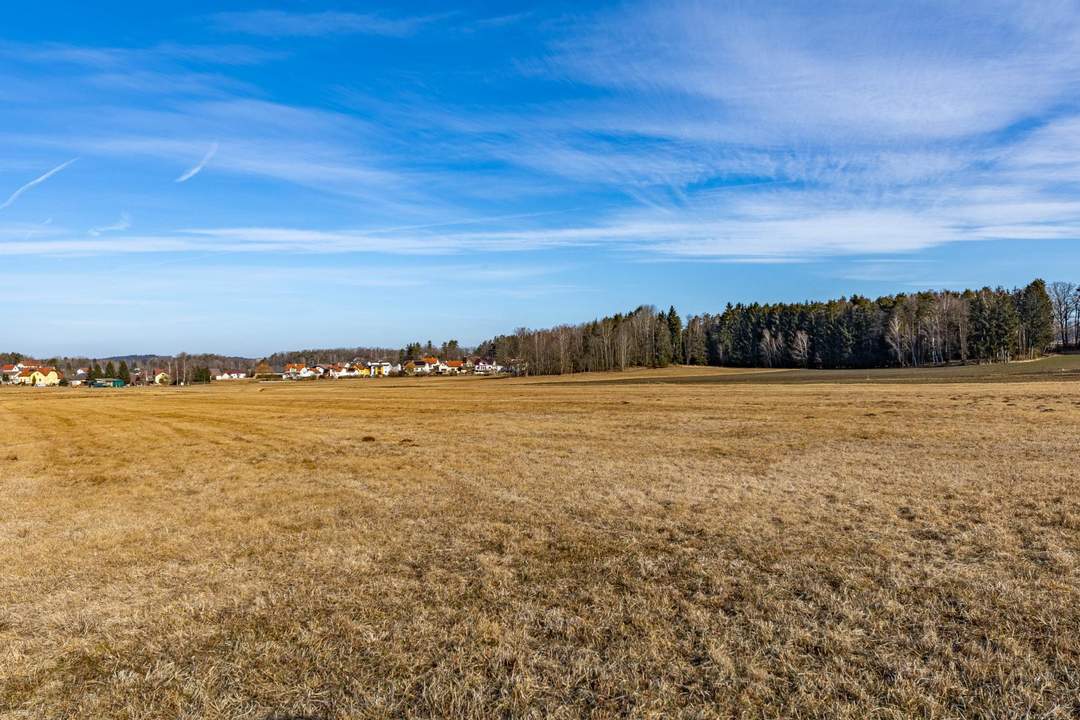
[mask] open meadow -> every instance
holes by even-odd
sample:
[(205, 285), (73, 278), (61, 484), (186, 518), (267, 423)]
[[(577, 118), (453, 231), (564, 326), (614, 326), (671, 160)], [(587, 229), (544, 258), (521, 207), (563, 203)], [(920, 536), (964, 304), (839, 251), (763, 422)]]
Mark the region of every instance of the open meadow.
[(1080, 383), (1068, 358), (1010, 377), (928, 375), (923, 383), (883, 371), (856, 377), (690, 369), (544, 379), (442, 378), (230, 384), (185, 388), (0, 390), (0, 422), (6, 431), (0, 458), (0, 718), (711, 717), (935, 718), (1076, 717), (1080, 710)]

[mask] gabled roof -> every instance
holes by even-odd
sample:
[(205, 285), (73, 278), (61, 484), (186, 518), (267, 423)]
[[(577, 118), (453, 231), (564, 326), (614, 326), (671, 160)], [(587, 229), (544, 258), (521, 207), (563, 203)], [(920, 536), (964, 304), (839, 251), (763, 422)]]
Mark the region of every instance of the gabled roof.
[(464, 365), (464, 361), (458, 360), (452, 360), (444, 362), (447, 367), (459, 368)]
[(434, 356), (428, 356), (423, 358), (422, 357), (422, 361), (427, 364), (439, 364), (439, 359)]
[(63, 378), (63, 373), (52, 367), (35, 367), (31, 368), (25, 368), (21, 370), (18, 376), (19, 377), (29, 378), (36, 373), (39, 373), (46, 376), (54, 372), (59, 378)]

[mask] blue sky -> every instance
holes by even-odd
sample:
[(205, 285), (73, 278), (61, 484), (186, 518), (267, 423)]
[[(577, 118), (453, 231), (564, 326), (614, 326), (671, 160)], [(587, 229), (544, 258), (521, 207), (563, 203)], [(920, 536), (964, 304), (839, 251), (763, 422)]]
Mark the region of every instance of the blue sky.
[(516, 327), (581, 321), (641, 304), (676, 305), (683, 314), (721, 310), (727, 301), (783, 300), (1059, 279), (1080, 280), (1080, 8), (1074, 3), (688, 3), (400, 4), (299, 2), (259, 5), (190, 2), (134, 11), (129, 3), (54, 3), (7, 12), (0, 40), (0, 283), (9, 311), (0, 331), (0, 346), (38, 355), (210, 351), (258, 356), (278, 349), (349, 345), (400, 345), (413, 339), (473, 343)]

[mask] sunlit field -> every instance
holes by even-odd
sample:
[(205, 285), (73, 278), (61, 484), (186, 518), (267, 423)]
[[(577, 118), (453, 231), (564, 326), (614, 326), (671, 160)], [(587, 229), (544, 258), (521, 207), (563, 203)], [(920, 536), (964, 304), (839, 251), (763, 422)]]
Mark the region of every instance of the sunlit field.
[(847, 374), (678, 368), (577, 378), (363, 380), (110, 390), (6, 388), (0, 391), (0, 421), (6, 429), (0, 460), (0, 718), (710, 717), (1076, 717), (1080, 710), (1080, 389), (1071, 359), (1057, 358), (1002, 379), (1000, 368), (912, 378), (911, 371)]

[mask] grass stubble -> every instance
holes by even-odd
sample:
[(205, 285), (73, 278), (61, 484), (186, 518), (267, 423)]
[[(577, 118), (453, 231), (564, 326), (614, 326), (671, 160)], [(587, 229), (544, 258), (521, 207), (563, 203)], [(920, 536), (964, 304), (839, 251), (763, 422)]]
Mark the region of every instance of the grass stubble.
[(943, 718), (1080, 716), (1080, 383), (1062, 381), (958, 384), (570, 383), (528, 380), (432, 380), (109, 390), (0, 391), (0, 427), (8, 428), (0, 460), (0, 718), (713, 717)]

